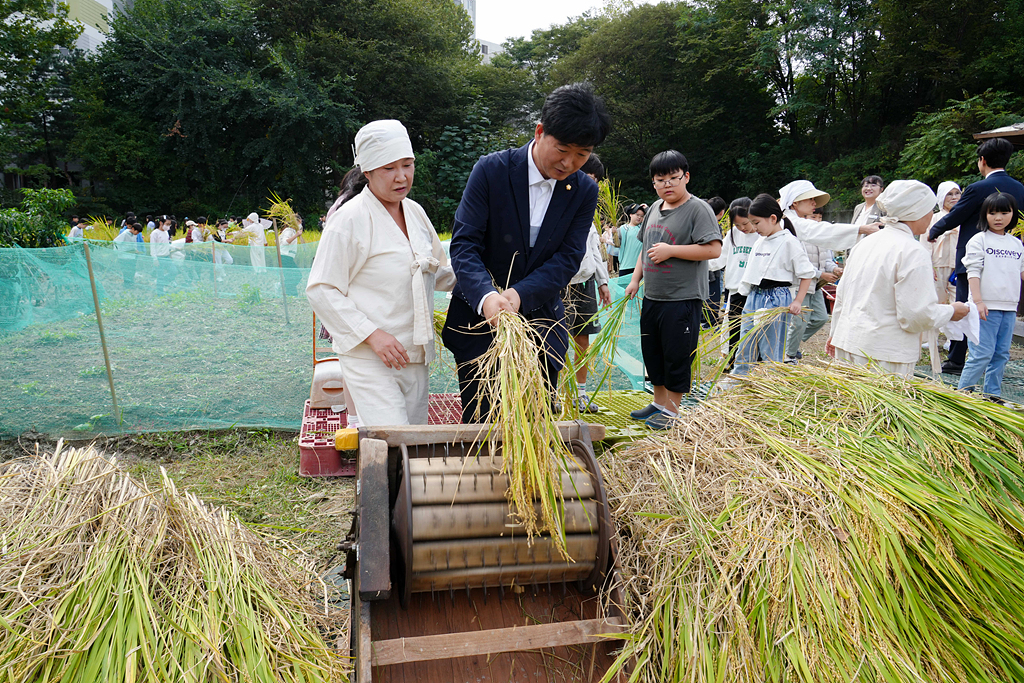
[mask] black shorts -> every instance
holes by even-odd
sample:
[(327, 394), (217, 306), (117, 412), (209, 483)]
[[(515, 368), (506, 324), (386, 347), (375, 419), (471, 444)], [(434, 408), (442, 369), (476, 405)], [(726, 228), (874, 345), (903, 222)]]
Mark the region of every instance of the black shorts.
[(568, 285), (562, 297), (566, 313), (566, 323), (570, 336), (591, 335), (600, 332), (601, 326), (593, 317), (598, 311), (598, 305), (596, 293), (596, 281), (594, 277), (583, 283)]
[(644, 297), (642, 306), (640, 323), (641, 349), (648, 377), (654, 386), (664, 386), (667, 390), (686, 394), (690, 392), (692, 379), (691, 374), (699, 339), (703, 301), (698, 299), (675, 301), (656, 301)]

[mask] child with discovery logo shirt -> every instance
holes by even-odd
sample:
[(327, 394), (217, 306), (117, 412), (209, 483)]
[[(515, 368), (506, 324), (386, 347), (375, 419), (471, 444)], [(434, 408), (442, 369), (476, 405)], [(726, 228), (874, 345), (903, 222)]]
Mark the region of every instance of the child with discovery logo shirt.
[(968, 342), (968, 357), (960, 378), (959, 389), (973, 389), (984, 375), (983, 391), (991, 397), (1000, 397), (1002, 379), (1009, 356), (1021, 287), (1020, 282), (1024, 275), (1024, 246), (1018, 238), (1008, 233), (1016, 226), (1018, 219), (1018, 206), (1013, 195), (996, 192), (985, 199), (980, 210), (979, 231), (968, 243), (962, 261), (967, 273), (971, 299), (977, 305), (980, 319), (979, 343)]
[(630, 413), (634, 419), (643, 420), (650, 429), (668, 429), (678, 414), (679, 401), (691, 388), (691, 370), (699, 339), (703, 301), (708, 298), (708, 260), (721, 256), (722, 234), (713, 211), (707, 203), (689, 193), (687, 188), (690, 178), (686, 157), (675, 149), (656, 154), (649, 166), (653, 184), (660, 198), (647, 212), (637, 237), (644, 245), (625, 295), (630, 298), (636, 295), (642, 279), (646, 282), (640, 321), (641, 348), (646, 370), (654, 389), (654, 400), (648, 407)]

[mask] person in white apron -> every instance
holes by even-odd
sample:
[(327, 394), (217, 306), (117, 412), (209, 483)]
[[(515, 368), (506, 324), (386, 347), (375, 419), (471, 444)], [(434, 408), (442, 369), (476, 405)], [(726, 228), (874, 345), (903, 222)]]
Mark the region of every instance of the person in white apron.
[(261, 220), (256, 212), (251, 212), (243, 221), (243, 228), (235, 233), (233, 237), (239, 235), (244, 234), (248, 235), (248, 242), (250, 249), (250, 262), (254, 270), (258, 272), (262, 272), (266, 269), (265, 256), (266, 239), (265, 234), (265, 230), (266, 226)]
[(413, 150), (405, 127), (396, 120), (375, 121), (361, 128), (355, 139), (355, 161), (367, 179), (367, 185), (328, 218), (311, 269), (306, 290), (310, 305), (331, 336), (333, 349), (338, 353), (347, 388), (361, 425), (427, 424), (429, 393), (429, 364), (434, 355), (433, 291), (451, 291), (456, 280), (433, 226), (420, 205), (407, 198), (413, 183), (415, 166)]

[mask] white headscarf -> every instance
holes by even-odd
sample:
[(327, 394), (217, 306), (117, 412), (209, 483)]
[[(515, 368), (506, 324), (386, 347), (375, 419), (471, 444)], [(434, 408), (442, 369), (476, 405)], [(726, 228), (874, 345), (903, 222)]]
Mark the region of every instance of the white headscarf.
[(952, 181), (945, 181), (939, 184), (936, 194), (937, 199), (936, 203), (939, 211), (945, 211), (944, 206), (945, 199), (949, 192), (954, 189), (961, 190), (960, 186), (956, 183)]
[(887, 215), (880, 220), (886, 226), (894, 225), (901, 222), (914, 221), (931, 214), (936, 202), (936, 195), (927, 185), (915, 180), (896, 180), (889, 185), (876, 200)]
[(407, 130), (402, 123), (396, 120), (378, 120), (365, 125), (356, 133), (354, 149), (355, 163), (364, 173), (404, 158), (415, 158)]
[(828, 193), (818, 190), (809, 180), (796, 180), (786, 185), (778, 191), (780, 199), (779, 203), (784, 212), (795, 202), (804, 199), (815, 198), (817, 207), (821, 207), (828, 203), (830, 196)]

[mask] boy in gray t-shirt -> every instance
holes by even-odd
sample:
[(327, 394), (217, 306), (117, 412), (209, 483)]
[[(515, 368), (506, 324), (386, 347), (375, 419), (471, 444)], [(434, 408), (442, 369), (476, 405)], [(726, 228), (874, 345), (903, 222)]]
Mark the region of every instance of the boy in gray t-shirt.
[(679, 151), (669, 150), (655, 156), (650, 166), (654, 186), (660, 198), (649, 210), (637, 236), (643, 243), (643, 250), (625, 294), (631, 298), (637, 293), (642, 279), (646, 281), (640, 324), (641, 346), (646, 370), (654, 389), (654, 399), (648, 407), (631, 413), (632, 417), (643, 420), (651, 429), (667, 429), (678, 415), (678, 406), (683, 393), (689, 393), (691, 386), (691, 369), (699, 339), (703, 300), (708, 297), (708, 260), (720, 256), (722, 243), (721, 231), (710, 205), (686, 191), (690, 179), (687, 160)]

